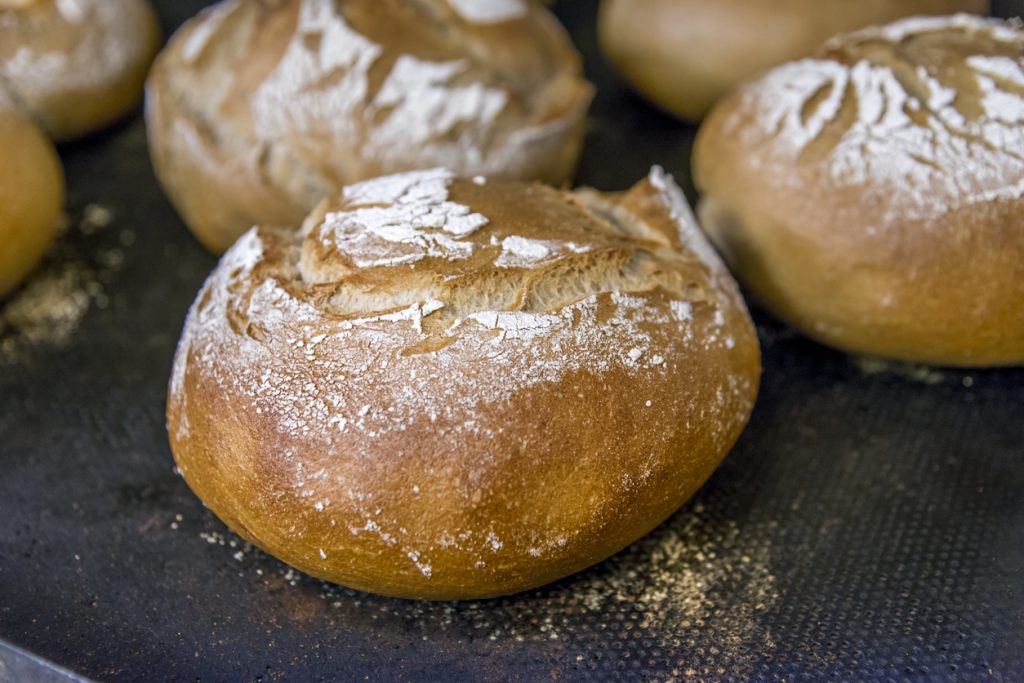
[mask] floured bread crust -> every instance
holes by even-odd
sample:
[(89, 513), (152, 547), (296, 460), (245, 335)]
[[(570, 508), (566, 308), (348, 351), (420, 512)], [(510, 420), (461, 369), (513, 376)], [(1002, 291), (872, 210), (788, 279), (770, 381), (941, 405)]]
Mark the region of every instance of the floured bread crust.
[(834, 39), (813, 59), (786, 64), (740, 90), (716, 109), (699, 134), (695, 157), (696, 181), (704, 193), (701, 222), (732, 260), (741, 279), (775, 311), (815, 337), (844, 349), (917, 361), (966, 366), (1024, 363), (1024, 34), (1019, 25), (960, 15), (949, 18), (916, 18)]
[(416, 598), (465, 599), (512, 593), (571, 574), (623, 548), (671, 514), (704, 482), (737, 438), (749, 416), (759, 381), (757, 337), (734, 284), (697, 228), (679, 189), (660, 169), (626, 194), (570, 193), (520, 182), (456, 179), (447, 171), (433, 170), (388, 177), (348, 187), (340, 199), (321, 205), (300, 230), (253, 229), (228, 252), (199, 295), (185, 326), (169, 391), (168, 424), (174, 456), (184, 477), (207, 505), (245, 538), (310, 574), (366, 591)]
[(989, 14), (989, 0), (728, 0), (601, 0), (598, 34), (604, 55), (632, 86), (663, 108), (686, 119), (699, 120), (709, 111), (713, 104), (743, 82), (781, 64), (813, 55), (823, 42), (836, 35), (917, 15), (944, 15), (962, 12)]
[(0, 90), (55, 140), (64, 141), (93, 132), (115, 121), (141, 101), (146, 73), (159, 45), (160, 37), (156, 16), (146, 0), (0, 0)]
[(564, 183), (573, 175), (582, 143), (584, 117), (593, 89), (582, 79), (579, 58), (562, 29), (546, 9), (525, 0), (300, 0), (244, 2), (225, 0), (184, 25), (159, 60), (150, 81), (147, 113), (152, 153), (159, 177), (187, 223), (210, 250), (222, 251), (253, 224), (297, 225), (318, 201), (337, 192), (343, 185), (391, 172), (442, 166), (466, 176), (483, 175)]

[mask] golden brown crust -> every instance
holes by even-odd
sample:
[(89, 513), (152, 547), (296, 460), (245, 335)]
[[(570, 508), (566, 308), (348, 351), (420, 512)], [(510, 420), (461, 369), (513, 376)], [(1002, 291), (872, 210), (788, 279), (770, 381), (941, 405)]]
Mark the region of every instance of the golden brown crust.
[(20, 115), (0, 105), (0, 148), (3, 152), (3, 160), (0, 164), (0, 298), (11, 291), (39, 262), (57, 234), (63, 201), (63, 176), (58, 157), (52, 145), (34, 125)]
[(181, 473), (210, 509), (252, 542), (310, 574), (371, 592), (426, 599), (466, 599), (512, 593), (571, 574), (627, 546), (679, 507), (707, 478), (744, 428), (756, 393), (760, 366), (756, 335), (735, 286), (691, 221), (677, 187), (660, 171), (625, 195), (573, 194), (508, 181), (460, 182), (441, 170), (385, 178), (346, 189), (345, 198), (315, 212), (301, 232), (261, 229), (249, 232), (229, 251), (198, 297), (182, 336), (169, 393), (168, 424), (172, 447)]
[(141, 101), (146, 74), (161, 40), (156, 17), (147, 0), (33, 0), (18, 6), (0, 7), (0, 87), (19, 108), (57, 141), (69, 140), (95, 131), (116, 121)]
[(593, 90), (582, 78), (580, 61), (567, 36), (547, 10), (526, 0), (416, 0), (286, 0), (274, 3), (225, 0), (183, 26), (160, 57), (148, 85), (147, 114), (152, 154), (157, 173), (184, 220), (208, 248), (220, 253), (253, 224), (298, 224), (320, 199), (335, 193), (345, 184), (397, 171), (444, 165), (467, 177), (479, 174), (562, 183), (573, 175), (582, 144), (584, 116)]
[(967, 366), (1006, 365), (1024, 362), (1024, 149), (1024, 32), (1014, 25), (960, 16), (952, 18), (915, 19), (835, 39), (816, 58), (786, 65), (737, 91), (714, 110), (698, 134), (694, 164), (697, 182), (703, 193), (702, 222), (747, 286), (775, 312), (815, 338), (847, 350), (914, 361)]
[(612, 65), (640, 92), (668, 111), (689, 120), (699, 120), (719, 98), (747, 79), (784, 62), (812, 54), (825, 41), (835, 35), (913, 15), (938, 15), (960, 12), (989, 13), (989, 0), (764, 0), (731, 0), (727, 3), (704, 0), (602, 0), (598, 30), (603, 52)]

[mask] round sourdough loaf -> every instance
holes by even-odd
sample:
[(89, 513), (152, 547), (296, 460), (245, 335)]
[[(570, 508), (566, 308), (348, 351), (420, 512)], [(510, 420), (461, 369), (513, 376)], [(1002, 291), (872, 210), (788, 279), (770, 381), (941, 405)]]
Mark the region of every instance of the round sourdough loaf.
[(851, 351), (916, 361), (969, 367), (1024, 363), (1024, 32), (1019, 25), (961, 15), (953, 17), (912, 19), (834, 39), (814, 59), (790, 63), (739, 89), (714, 110), (699, 133), (695, 154), (696, 183), (703, 192), (702, 223), (750, 290), (778, 315), (823, 342)]
[(940, 15), (958, 12), (988, 13), (989, 0), (603, 0), (600, 8), (599, 35), (604, 54), (614, 67), (640, 92), (665, 109), (686, 119), (699, 120), (719, 98), (744, 80), (787, 61), (811, 55), (824, 42), (835, 35), (915, 15)]
[(581, 76), (580, 60), (562, 28), (545, 8), (528, 0), (225, 0), (183, 26), (160, 56), (149, 83), (147, 113), (152, 155), (158, 176), (189, 227), (208, 248), (219, 253), (255, 224), (297, 225), (321, 199), (336, 194), (342, 185), (388, 173), (443, 165), (467, 177), (478, 174), (561, 183), (571, 179), (582, 146), (584, 117), (593, 89)]
[(160, 35), (156, 17), (146, 0), (0, 0), (0, 88), (15, 105), (57, 141), (72, 139), (99, 129), (115, 121), (141, 101), (146, 74), (159, 45)]
[(198, 296), (182, 334), (169, 391), (167, 426), (179, 471), (205, 504), (243, 537), (309, 574), (366, 591), (413, 598), (468, 599), (512, 593), (558, 579), (599, 561), (644, 535), (686, 501), (715, 469), (747, 423), (759, 383), (759, 351), (754, 329), (733, 281), (700, 233), (678, 188), (660, 169), (626, 194), (565, 193), (539, 184), (456, 179), (447, 171), (433, 170), (386, 177), (347, 187), (339, 200), (321, 205), (300, 230), (252, 229), (229, 250)]
[(10, 292), (39, 262), (57, 234), (64, 197), (63, 176), (59, 160), (51, 142), (29, 121), (11, 109), (5, 108), (0, 96), (0, 149), (2, 153), (0, 164), (0, 298)]

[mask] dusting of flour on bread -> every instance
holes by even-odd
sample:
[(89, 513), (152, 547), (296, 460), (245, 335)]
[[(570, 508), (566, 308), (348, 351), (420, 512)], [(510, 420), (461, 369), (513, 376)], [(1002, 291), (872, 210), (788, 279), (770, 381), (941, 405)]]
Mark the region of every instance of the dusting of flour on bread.
[[(578, 60), (563, 35), (546, 29), (550, 18), (520, 2), (463, 2), (480, 21), (463, 21), (440, 0), (380, 5), (376, 0), (357, 0), (345, 3), (311, 0), (281, 3), (224, 1), (183, 26), (159, 59), (150, 80), (149, 116), (160, 176), (181, 173), (190, 178), (198, 168), (257, 194), (258, 200), (234, 189), (215, 227), (220, 248), (267, 215), (257, 204), (273, 205), (274, 223), (297, 223), (318, 202), (349, 184), (388, 173), (435, 166), (449, 168), (464, 176), (482, 175), (564, 182), (582, 141), (582, 122), (592, 89), (581, 77)], [(483, 40), (490, 24), (515, 15), (522, 10), (524, 21), (496, 24), (496, 40)], [(171, 194), (204, 195), (208, 188), (183, 182)]]
[[(288, 135), (297, 130), (323, 127), (354, 138), (360, 134), (355, 113), (369, 93), (369, 70), (383, 52), (381, 47), (352, 29), (339, 13), (334, 3), (301, 2), (295, 39), (291, 41), (274, 69), (252, 96), (250, 100), (256, 130), (261, 137), (269, 139)], [(319, 87), (325, 80), (325, 74), (331, 74), (330, 85)], [(315, 39), (316, 48), (311, 47), (309, 42)]]
[[(523, 434), (516, 449), (488, 449), (487, 444), (509, 439), (504, 411), (522, 397), (564, 386), (567, 412), (589, 392), (613, 392), (610, 384), (626, 377), (644, 390), (624, 398), (626, 409), (689, 416), (678, 429), (699, 429), (724, 445), (736, 422), (746, 420), (756, 384), (751, 377), (725, 372), (704, 375), (707, 365), (729, 363), (749, 350), (736, 348), (737, 319), (746, 315), (734, 286), (723, 284), (716, 257), (696, 230), (679, 188), (660, 170), (621, 198), (588, 193), (569, 194), (539, 185), (463, 180), (442, 168), (398, 174), (353, 185), (314, 212), (299, 231), (254, 228), (228, 251), (193, 305), (179, 347), (168, 401), (174, 439), (189, 438), (188, 404), (199, 381), (213, 393), (199, 392), (205, 402), (231, 397), (218, 411), (239, 411), (276, 446), (267, 496), (296, 496), (302, 509), (345, 534), (346, 543), (378, 543), (426, 580), (445, 572), (437, 557), (463, 553), (480, 572), (493, 571), (513, 549), (545, 563), (581, 542), (578, 528), (502, 530), (497, 523), (454, 521), (430, 536), (412, 533), (401, 512), (366, 486), (360, 474), (339, 475), (339, 463), (376, 468), (388, 443), (417, 443), (424, 452), (393, 454), (400, 459), (425, 457), (439, 438), (445, 445), (432, 466), (405, 487), (425, 501), (460, 483), (467, 511), (488, 500), (475, 481), (515, 457), (522, 468), (546, 448), (544, 430)], [(635, 493), (650, 485), (658, 466), (646, 452), (611, 486)], [(684, 392), (657, 392), (667, 377), (698, 376), (699, 402)], [(445, 472), (445, 459), (470, 443), (481, 451), (456, 473)], [(343, 550), (320, 539), (314, 562)], [(711, 414), (728, 414), (728, 420), (704, 419)], [(178, 464), (188, 479), (189, 462)]]
[[(301, 3), (296, 37), (251, 100), (256, 133), (262, 139), (273, 141), (298, 131), (329, 131), (364, 156), (383, 166), (401, 166), (411, 147), (420, 149), (430, 163), (453, 168), (483, 168), (514, 153), (496, 141), (491, 127), (509, 104), (509, 91), (467, 77), (480, 67), (465, 59), (434, 61), (399, 53), (378, 88), (371, 90), (370, 71), (395, 49), (378, 44), (355, 30), (335, 4), (308, 1)], [(497, 156), (493, 163), (485, 158), (492, 150)]]
[[(350, 186), (343, 191), (345, 207), (326, 214), (316, 229), (316, 236), (323, 249), (346, 254), (357, 268), (366, 268), (412, 264), (430, 257), (454, 261), (468, 259), (480, 251), (481, 245), (465, 240), (489, 223), (488, 218), (448, 199), (448, 189), (455, 176), (443, 168), (394, 175)], [(513, 235), (487, 245), (501, 248), (494, 265), (505, 268), (529, 268), (570, 253), (585, 253), (589, 248), (568, 241), (531, 239)], [(308, 270), (303, 273), (307, 279), (316, 280), (318, 276)]]
[(448, 0), (449, 4), (461, 15), (466, 19), (478, 23), (497, 23), (521, 18), (528, 13), (528, 0)]
[(60, 14), (68, 21), (72, 23), (80, 23), (86, 18), (87, 10), (82, 0), (56, 0), (56, 6)]
[[(836, 38), (828, 44), (820, 57), (784, 65), (746, 89), (743, 97), (760, 113), (757, 126), (745, 126), (737, 119), (733, 124), (754, 152), (749, 163), (767, 173), (776, 160), (800, 159), (810, 171), (828, 178), (838, 187), (865, 187), (870, 200), (889, 205), (889, 220), (928, 219), (963, 206), (1024, 196), (1024, 33), (1017, 27), (964, 14), (949, 18), (917, 18)], [(993, 49), (980, 49), (985, 41), (997, 41)], [(1007, 176), (1021, 178), (1021, 182), (1006, 185)]]
[[(325, 428), (338, 413), (346, 426), (373, 435), (399, 428), (415, 413), (459, 413), (482, 401), (492, 401), (537, 383), (557, 381), (567, 373), (587, 369), (598, 372), (614, 366), (635, 366), (658, 371), (672, 358), (657, 345), (667, 329), (680, 340), (695, 340), (699, 324), (706, 343), (728, 345), (732, 340), (717, 337), (714, 330), (723, 326), (722, 299), (701, 302), (710, 309), (706, 323), (696, 320), (694, 302), (671, 296), (664, 309), (651, 303), (646, 294), (611, 291), (584, 293), (551, 310), (465, 309), (436, 332), (451, 339), (449, 344), (431, 353), (393, 358), (377, 349), (412, 347), (416, 338), (400, 344), (395, 340), (406, 336), (427, 337), (423, 322), (446, 311), (445, 289), (400, 306), (368, 313), (362, 309), (333, 319), (289, 284), (276, 277), (256, 278), (244, 297), (237, 296), (238, 286), (257, 273), (268, 256), (260, 231), (252, 230), (235, 244), (207, 283), (190, 316), (171, 387), (172, 396), (182, 394), (185, 357), (191, 349), (221, 381), (250, 396), (255, 405), (289, 405), (283, 429), (311, 433)], [(332, 270), (318, 271), (317, 254), (344, 255), (356, 270), (403, 269), (431, 259), (456, 263), (490, 248), (494, 267), (527, 269), (549, 266), (552, 260), (589, 255), (591, 246), (554, 240), (537, 241), (513, 235), (499, 241), (467, 240), (489, 225), (489, 218), (449, 199), (448, 188), (455, 179), (449, 171), (438, 169), (395, 175), (347, 187), (340, 208), (305, 228), (305, 243), (317, 246), (296, 265), (294, 275), (316, 287), (328, 285)], [(404, 364), (404, 381), (385, 391), (394, 394), (383, 411), (364, 411), (359, 384), (379, 385), (378, 369), (386, 360), (389, 372)], [(654, 173), (651, 181), (662, 201), (680, 220), (679, 230), (688, 236), (692, 229), (679, 212), (684, 201), (662, 171)], [(441, 377), (474, 385), (477, 390), (441, 403), (429, 397), (429, 387)], [(331, 370), (316, 379), (298, 381), (278, 363), (289, 363), (289, 354)], [(285, 333), (283, 355), (257, 362), (266, 351), (266, 338)], [(703, 237), (691, 235), (686, 244), (713, 264), (718, 262)], [(235, 315), (251, 321), (258, 333), (248, 334), (225, 323)], [(563, 354), (548, 359), (531, 343), (540, 337)], [(226, 365), (213, 362), (225, 347), (238, 349)], [(610, 347), (604, 339), (611, 327), (626, 340)], [(481, 365), (466, 364), (466, 354), (480, 358)], [(295, 336), (295, 327), (309, 329), (306, 335)], [(468, 432), (477, 433), (478, 428), (465, 422)]]
[(447, 188), (452, 179), (452, 173), (441, 169), (401, 174), (348, 187), (344, 192), (347, 208), (328, 214), (319, 230), (319, 239), (325, 248), (340, 251), (350, 256), (356, 266), (361, 268), (398, 265), (418, 261), (428, 257), (453, 258), (467, 257), (473, 250), (471, 244), (460, 241), (488, 223), (488, 219), (464, 206), (448, 201)]
[(53, 27), (33, 19), (32, 12), (25, 12), (22, 19), (17, 12), (11, 15), (16, 29), (26, 35), (28, 44), (7, 55), (0, 44), (0, 80), (13, 90), (20, 100), (34, 106), (41, 92), (73, 91), (108, 87), (110, 82), (117, 79), (128, 64), (146, 53), (148, 36), (136, 30), (141, 23), (139, 2), (119, 0), (60, 0), (55, 4), (60, 19), (76, 26), (74, 39), (64, 52), (53, 50), (42, 51), (31, 48), (33, 34)]

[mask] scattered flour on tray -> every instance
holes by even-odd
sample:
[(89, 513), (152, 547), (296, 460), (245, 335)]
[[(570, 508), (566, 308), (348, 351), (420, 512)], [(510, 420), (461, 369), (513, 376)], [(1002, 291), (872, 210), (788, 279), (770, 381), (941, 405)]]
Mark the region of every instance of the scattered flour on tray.
[(104, 308), (110, 304), (105, 290), (104, 281), (122, 265), (125, 248), (133, 242), (134, 233), (123, 231), (119, 236), (115, 247), (105, 235), (99, 235), (113, 224), (114, 217), (110, 209), (97, 203), (86, 206), (61, 236), (38, 270), (5, 300), (0, 300), (0, 364), (20, 362), (32, 348), (63, 345), (70, 340), (84, 316), (92, 306)]
[[(644, 639), (643, 652), (670, 661), (679, 680), (741, 678), (751, 673), (757, 659), (773, 655), (777, 635), (769, 629), (767, 615), (775, 606), (779, 597), (772, 568), (771, 549), (762, 539), (769, 534), (741, 529), (734, 521), (717, 519), (698, 502), (677, 514), (666, 523), (619, 554), (573, 577), (510, 597), (482, 601), (437, 603), (391, 600), (319, 581), (279, 562), (230, 533), (202, 532), (199, 538), (213, 546), (222, 547), (242, 569), (242, 574), (270, 584), (285, 584), (297, 590), (296, 601), (311, 593), (322, 598), (320, 611), (353, 622), (365, 617), (367, 610), (382, 614), (384, 619), (413, 624), (424, 640), (465, 637), (488, 640), (509, 649), (526, 642), (554, 641), (569, 662), (585, 670), (587, 664), (608, 654), (605, 644), (617, 638)], [(716, 651), (695, 651), (697, 644), (714, 643)]]
[(950, 374), (929, 366), (895, 361), (874, 357), (864, 356), (852, 358), (858, 369), (865, 377), (893, 377), (929, 385), (937, 385), (946, 383)]

